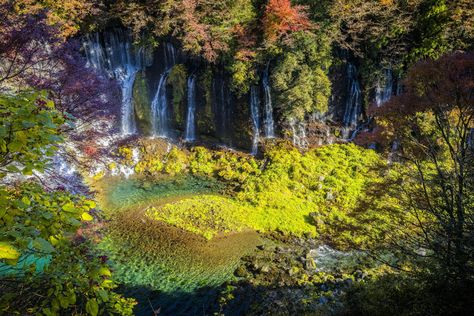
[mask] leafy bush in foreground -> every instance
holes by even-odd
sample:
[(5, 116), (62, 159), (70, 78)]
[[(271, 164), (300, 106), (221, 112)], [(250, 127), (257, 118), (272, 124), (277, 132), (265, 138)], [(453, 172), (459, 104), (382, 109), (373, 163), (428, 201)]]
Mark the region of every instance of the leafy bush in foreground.
[[(2, 181), (0, 190), (0, 314), (38, 315), (79, 314), (97, 315), (101, 313), (128, 315), (132, 315), (133, 300), (124, 298), (113, 291), (116, 286), (111, 277), (111, 272), (106, 263), (106, 258), (99, 256), (93, 249), (91, 244), (81, 234), (82, 222), (94, 220), (90, 212), (95, 207), (95, 203), (83, 197), (69, 194), (61, 190), (54, 191), (43, 187), (37, 182), (19, 176), (18, 182), (9, 185)], [(62, 141), (61, 128), (65, 121), (61, 113), (55, 109), (54, 103), (47, 99), (44, 93), (31, 92), (13, 96), (0, 95), (0, 179), (13, 175), (33, 175), (33, 171), (44, 171), (50, 161), (49, 157), (55, 154), (57, 144)]]

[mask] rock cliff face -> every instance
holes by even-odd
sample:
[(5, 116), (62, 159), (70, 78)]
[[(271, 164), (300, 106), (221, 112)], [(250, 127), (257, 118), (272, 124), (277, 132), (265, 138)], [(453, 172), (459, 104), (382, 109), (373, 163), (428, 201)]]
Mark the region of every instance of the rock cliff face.
[(287, 137), (300, 147), (316, 146), (325, 143), (331, 143), (340, 139), (352, 139), (356, 131), (360, 130), (361, 123), (367, 120), (365, 109), (368, 103), (380, 105), (388, 100), (395, 89), (392, 73), (388, 70), (383, 70), (384, 78), (372, 90), (364, 86), (356, 63), (345, 56), (331, 68), (332, 93), (329, 112), (324, 115), (316, 117), (310, 117), (305, 121), (281, 122), (276, 97), (272, 89), (270, 64), (262, 68), (259, 82), (250, 89), (251, 93), (238, 97), (231, 90), (228, 75), (223, 67), (209, 64), (181, 52), (171, 40), (162, 42), (156, 50), (150, 51), (135, 47), (127, 33), (121, 30), (113, 30), (106, 32), (87, 36), (84, 42), (84, 48), (89, 65), (105, 75), (118, 80), (122, 87), (121, 117), (118, 121), (123, 135), (136, 134), (182, 140), (189, 142), (209, 142), (238, 148), (257, 153), (261, 142), (276, 137)]

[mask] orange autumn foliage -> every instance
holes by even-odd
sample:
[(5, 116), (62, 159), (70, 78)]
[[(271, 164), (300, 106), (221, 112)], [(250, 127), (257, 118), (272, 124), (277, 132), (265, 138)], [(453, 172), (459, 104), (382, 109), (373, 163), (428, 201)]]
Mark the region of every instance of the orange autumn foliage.
[[(45, 12), (47, 17), (47, 22), (51, 25), (58, 27), (61, 33), (60, 35), (65, 38), (75, 35), (79, 30), (81, 24), (86, 17), (98, 14), (100, 11), (100, 5), (99, 1), (93, 0), (65, 0), (61, 1), (51, 0), (40, 1), (36, 0), (15, 0), (13, 2), (16, 12), (22, 14), (37, 14), (41, 12)], [(0, 3), (8, 2), (5, 0), (0, 0)]]
[(312, 24), (308, 16), (307, 9), (305, 6), (297, 5), (293, 6), (290, 0), (269, 0), (266, 6), (263, 21), (264, 37), (268, 42), (272, 43), (291, 32), (306, 30), (311, 29)]

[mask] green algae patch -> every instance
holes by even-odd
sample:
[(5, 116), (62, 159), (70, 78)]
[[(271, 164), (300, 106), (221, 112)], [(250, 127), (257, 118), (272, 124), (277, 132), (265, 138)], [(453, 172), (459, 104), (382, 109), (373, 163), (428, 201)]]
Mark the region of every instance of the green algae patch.
[(239, 232), (247, 229), (251, 229), (263, 232), (280, 231), (288, 234), (301, 235), (307, 233), (315, 235), (315, 226), (310, 223), (308, 219), (310, 213), (316, 206), (299, 201), (295, 202), (289, 201), (291, 208), (280, 209), (257, 206), (225, 196), (207, 195), (199, 195), (165, 204), (160, 207), (152, 206), (145, 212), (148, 218), (166, 223), (182, 229), (202, 236), (207, 239), (211, 239), (216, 236), (233, 232)]
[(167, 204), (160, 208), (152, 207), (147, 210), (146, 216), (152, 219), (164, 222), (174, 226), (196, 234), (201, 235), (207, 239), (210, 239), (220, 233), (239, 232), (248, 227), (244, 222), (242, 216), (247, 213), (243, 206), (229, 198), (221, 196), (207, 195), (191, 197), (190, 198)]

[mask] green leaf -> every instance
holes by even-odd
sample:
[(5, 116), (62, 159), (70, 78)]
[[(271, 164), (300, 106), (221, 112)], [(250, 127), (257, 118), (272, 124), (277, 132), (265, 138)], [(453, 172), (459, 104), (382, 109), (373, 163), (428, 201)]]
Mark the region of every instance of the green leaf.
[(94, 316), (98, 315), (98, 309), (99, 309), (97, 301), (94, 299), (89, 299), (86, 304), (86, 312), (90, 315)]
[(46, 316), (53, 316), (54, 314), (52, 312), (50, 308), (43, 308), (42, 311)]
[(55, 106), (53, 101), (49, 100), (47, 100), (45, 106), (51, 109), (54, 109)]
[(68, 308), (70, 303), (68, 297), (61, 295), (58, 296), (58, 297), (61, 307), (64, 309)]
[(31, 204), (30, 199), (26, 196), (24, 196), (21, 200), (25, 205), (29, 206)]
[(34, 248), (42, 252), (49, 253), (55, 252), (55, 248), (51, 245), (51, 243), (42, 238), (36, 238), (33, 243)]
[(9, 243), (5, 242), (0, 242), (0, 259), (15, 260), (16, 260), (19, 258), (20, 254), (20, 252), (14, 247)]
[(68, 300), (70, 304), (75, 304), (76, 302), (76, 295), (72, 290), (71, 292), (68, 296)]
[(22, 171), (23, 175), (31, 175), (33, 174), (32, 169), (31, 167), (25, 167)]
[(16, 166), (12, 165), (9, 165), (5, 168), (10, 172), (18, 172), (20, 171)]
[(107, 291), (103, 290), (104, 289), (100, 289), (97, 291), (98, 295), (102, 301), (103, 302), (107, 302), (109, 298), (108, 297)]
[(74, 213), (76, 212), (76, 208), (74, 204), (75, 203), (69, 202), (62, 206), (62, 208), (65, 212)]
[(22, 142), (14, 141), (8, 145), (8, 149), (12, 152), (16, 152), (20, 151), (20, 150), (23, 146)]
[(68, 223), (74, 226), (80, 226), (81, 224), (81, 222), (74, 218), (70, 218), (66, 221), (68, 221)]
[(6, 264), (13, 266), (17, 265), (19, 258), (15, 258), (17, 259), (5, 259)]

